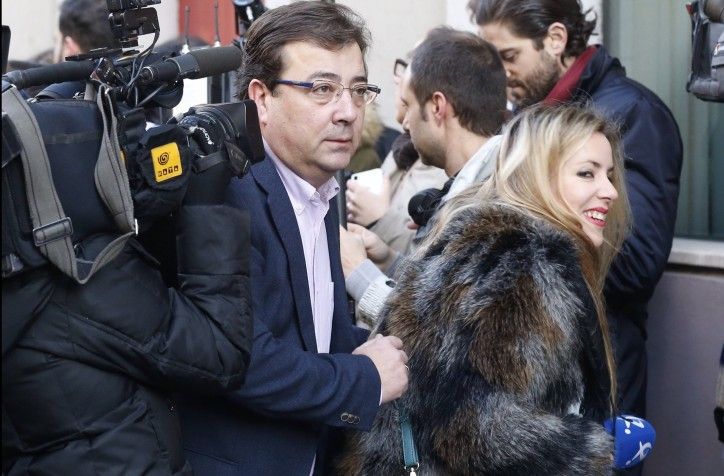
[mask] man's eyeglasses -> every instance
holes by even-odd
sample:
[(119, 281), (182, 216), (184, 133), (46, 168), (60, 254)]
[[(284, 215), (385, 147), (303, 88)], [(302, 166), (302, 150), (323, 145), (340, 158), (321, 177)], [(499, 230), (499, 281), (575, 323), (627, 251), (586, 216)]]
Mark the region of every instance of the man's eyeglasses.
[(394, 76), (398, 78), (400, 78), (403, 76), (408, 64), (405, 60), (397, 58), (395, 61), (393, 72)]
[(340, 83), (335, 81), (324, 79), (315, 80), (311, 82), (307, 82), (278, 79), (273, 83), (295, 86), (305, 88), (309, 90), (309, 94), (318, 104), (326, 104), (339, 99), (345, 90), (349, 90), (351, 98), (356, 106), (361, 107), (372, 102), (381, 91), (379, 87), (375, 85), (364, 83), (360, 83), (347, 87)]

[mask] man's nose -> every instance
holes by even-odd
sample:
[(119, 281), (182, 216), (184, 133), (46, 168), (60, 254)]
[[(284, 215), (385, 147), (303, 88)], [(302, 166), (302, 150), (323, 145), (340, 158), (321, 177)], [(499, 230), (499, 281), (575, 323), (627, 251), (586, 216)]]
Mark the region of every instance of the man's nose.
[(404, 131), (408, 134), (409, 134), (409, 128), (408, 113), (406, 110), (403, 116), (401, 124), (403, 128)]
[(343, 89), (340, 96), (336, 97), (335, 105), (336, 109), (334, 119), (335, 121), (352, 122), (360, 115), (360, 111), (364, 111), (364, 105), (360, 106), (355, 103), (353, 99), (351, 90), (347, 89)]

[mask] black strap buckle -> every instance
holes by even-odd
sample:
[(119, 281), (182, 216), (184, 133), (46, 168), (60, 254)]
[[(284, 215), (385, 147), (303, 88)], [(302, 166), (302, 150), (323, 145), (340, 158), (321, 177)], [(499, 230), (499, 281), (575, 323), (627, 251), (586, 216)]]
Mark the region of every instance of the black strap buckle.
[(33, 236), (34, 244), (39, 247), (47, 244), (56, 240), (63, 239), (72, 236), (73, 232), (72, 220), (68, 217), (65, 217), (58, 220), (33, 229)]
[(13, 253), (11, 253), (2, 256), (2, 279), (7, 278), (12, 276), (18, 273), (23, 270), (25, 266), (22, 261), (18, 256)]

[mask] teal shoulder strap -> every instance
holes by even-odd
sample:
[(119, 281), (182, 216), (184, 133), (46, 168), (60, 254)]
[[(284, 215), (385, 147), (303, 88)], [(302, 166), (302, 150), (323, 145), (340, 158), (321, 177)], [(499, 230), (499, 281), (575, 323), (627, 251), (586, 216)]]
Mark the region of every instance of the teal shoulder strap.
[(419, 468), (419, 460), (413, 434), (409, 415), (405, 409), (399, 409), (399, 418), (401, 433), (403, 453), (404, 463), (404, 468), (411, 476), (415, 476), (416, 472)]

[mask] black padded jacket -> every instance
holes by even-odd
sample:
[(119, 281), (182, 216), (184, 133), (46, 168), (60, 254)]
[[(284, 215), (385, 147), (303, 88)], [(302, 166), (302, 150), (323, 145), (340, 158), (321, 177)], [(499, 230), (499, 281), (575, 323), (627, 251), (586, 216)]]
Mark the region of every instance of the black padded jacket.
[[(31, 325), (3, 358), (2, 371), (3, 474), (97, 475), (102, 474), (146, 474), (151, 475), (192, 474), (182, 450), (180, 429), (171, 392), (216, 393), (240, 387), (248, 363), (252, 332), (248, 290), (248, 217), (242, 212), (222, 205), (181, 207), (177, 226), (178, 268), (178, 288), (167, 288), (153, 258), (132, 239), (119, 256), (99, 271), (86, 285), (79, 285), (49, 266), (3, 281), (3, 319), (10, 319), (32, 289), (36, 305)], [(85, 241), (80, 252), (92, 256), (113, 237), (97, 236)]]

